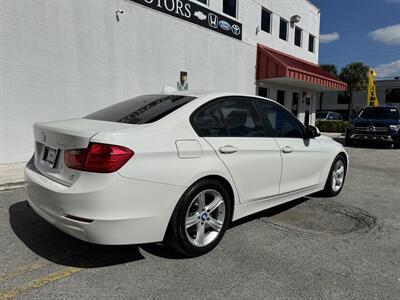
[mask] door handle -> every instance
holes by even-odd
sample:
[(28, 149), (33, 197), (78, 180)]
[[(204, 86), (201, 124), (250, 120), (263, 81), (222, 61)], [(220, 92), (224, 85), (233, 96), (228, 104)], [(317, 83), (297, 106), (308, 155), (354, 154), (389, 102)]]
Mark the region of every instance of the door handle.
[(285, 153), (289, 153), (293, 152), (293, 149), (291, 148), (292, 147), (286, 146), (282, 148), (282, 152)]
[(237, 152), (239, 149), (233, 146), (229, 145), (225, 145), (225, 146), (219, 148), (219, 152), (223, 154), (231, 154)]

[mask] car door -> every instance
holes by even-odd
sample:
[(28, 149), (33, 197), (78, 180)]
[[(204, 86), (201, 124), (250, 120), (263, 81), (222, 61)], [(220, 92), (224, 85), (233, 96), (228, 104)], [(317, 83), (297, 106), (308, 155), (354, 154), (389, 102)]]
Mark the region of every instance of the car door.
[(192, 122), (198, 134), (204, 138), (213, 148), (218, 156), (226, 166), (231, 174), (237, 188), (241, 203), (246, 203), (263, 199), (278, 194), (281, 172), (281, 158), (280, 149), (276, 141), (272, 135), (272, 131), (268, 136), (264, 125), (252, 99), (241, 97), (225, 97), (201, 108), (194, 116)]
[(319, 184), (324, 157), (323, 148), (317, 139), (307, 138), (306, 129), (291, 113), (284, 108), (270, 101), (263, 101), (259, 100), (257, 104), (265, 121), (268, 122), (275, 134), (275, 138), (281, 150), (282, 162), (282, 174), (280, 184), (280, 194), (299, 190)]

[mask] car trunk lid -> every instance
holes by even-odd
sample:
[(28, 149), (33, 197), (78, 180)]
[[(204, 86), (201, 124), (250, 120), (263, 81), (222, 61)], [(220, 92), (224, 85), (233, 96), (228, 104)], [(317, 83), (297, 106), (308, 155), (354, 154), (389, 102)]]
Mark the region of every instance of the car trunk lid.
[(34, 164), (37, 170), (45, 176), (64, 185), (71, 186), (79, 177), (82, 172), (80, 171), (67, 168), (64, 163), (64, 151), (72, 149), (83, 149), (88, 147), (91, 138), (99, 132), (107, 132), (111, 133), (117, 130), (129, 127), (136, 126), (134, 125), (86, 119), (72, 119), (62, 121), (43, 123), (38, 123), (34, 124), (34, 133), (35, 147)]

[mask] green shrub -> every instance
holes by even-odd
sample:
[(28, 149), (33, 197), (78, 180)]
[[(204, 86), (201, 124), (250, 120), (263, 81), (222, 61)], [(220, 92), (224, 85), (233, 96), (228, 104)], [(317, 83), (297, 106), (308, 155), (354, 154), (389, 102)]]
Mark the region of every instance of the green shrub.
[(345, 132), (346, 127), (348, 123), (347, 121), (329, 120), (331, 121), (325, 120), (321, 121), (317, 121), (316, 123), (316, 127), (322, 132), (336, 132), (341, 133)]

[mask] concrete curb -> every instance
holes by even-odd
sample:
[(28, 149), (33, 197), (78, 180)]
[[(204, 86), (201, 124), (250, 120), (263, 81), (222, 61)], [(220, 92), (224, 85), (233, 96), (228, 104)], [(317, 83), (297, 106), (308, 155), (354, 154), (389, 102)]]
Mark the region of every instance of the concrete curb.
[(25, 186), (25, 181), (21, 181), (23, 182), (17, 182), (13, 183), (5, 184), (0, 185), (0, 191), (13, 190), (11, 189), (21, 188)]
[(21, 163), (4, 164), (0, 165), (0, 191), (23, 187), (25, 183), (24, 178), (24, 168), (26, 164), (26, 162), (19, 162)]
[(344, 138), (344, 133), (327, 132), (326, 132), (321, 132), (321, 135), (327, 136), (333, 138)]

